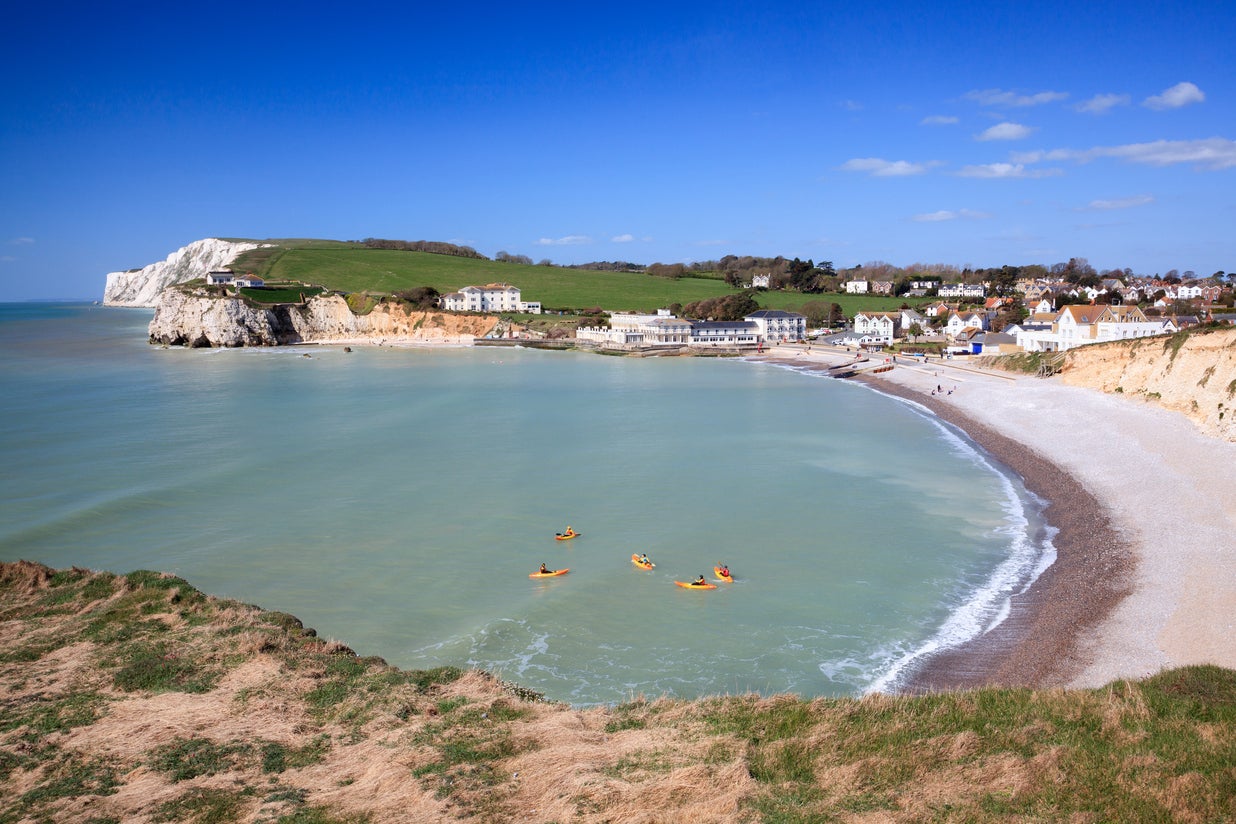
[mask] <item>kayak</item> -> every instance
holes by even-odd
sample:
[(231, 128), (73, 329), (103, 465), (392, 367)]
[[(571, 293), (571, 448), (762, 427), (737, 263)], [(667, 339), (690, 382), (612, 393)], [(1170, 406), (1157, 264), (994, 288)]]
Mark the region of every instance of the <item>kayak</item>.
[(690, 589), (716, 589), (717, 585), (709, 583), (700, 584), (689, 582), (676, 581), (673, 582), (680, 587)]
[(536, 572), (529, 574), (529, 578), (543, 578), (554, 577), (564, 575), (569, 572), (569, 568), (563, 568), (565, 569), (553, 570), (546, 572)]
[(561, 541), (569, 540), (579, 536), (582, 533), (574, 532), (568, 533), (558, 533), (555, 535), (555, 539)]
[(733, 582), (732, 574), (730, 575), (723, 574), (722, 568), (718, 566), (714, 566), (714, 573), (719, 580), (726, 582)]
[(646, 564), (640, 561), (640, 556), (634, 553), (631, 557), (631, 561), (638, 567), (648, 570), (653, 568), (656, 565), (650, 562)]

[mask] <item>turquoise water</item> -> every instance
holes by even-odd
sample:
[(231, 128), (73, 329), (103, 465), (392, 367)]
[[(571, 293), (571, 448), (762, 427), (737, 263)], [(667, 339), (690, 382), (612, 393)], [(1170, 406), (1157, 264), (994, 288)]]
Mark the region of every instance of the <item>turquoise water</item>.
[[(233, 350), (162, 349), (145, 343), (149, 311), (57, 304), (0, 305), (0, 455), (0, 557), (119, 571), (147, 568), (176, 572), (204, 591), (296, 614), (321, 634), (404, 667), (479, 666), (558, 699), (584, 705), (666, 694), (682, 697), (750, 691), (842, 696), (895, 687), (925, 652), (969, 638), (999, 620), (1008, 601), (1053, 555), (1037, 508), (1016, 477), (989, 462), (962, 436), (915, 407), (856, 385), (763, 364), (717, 359), (630, 359), (514, 349), (414, 349), (313, 347)], [(737, 580), (711, 592), (684, 591), (671, 583), (707, 574), (718, 560), (729, 564)], [(573, 570), (564, 577), (537, 582), (526, 577), (541, 563)], [(658, 567), (645, 573), (629, 563), (632, 552), (648, 552)], [(552, 540), (568, 523), (583, 534), (573, 542)]]

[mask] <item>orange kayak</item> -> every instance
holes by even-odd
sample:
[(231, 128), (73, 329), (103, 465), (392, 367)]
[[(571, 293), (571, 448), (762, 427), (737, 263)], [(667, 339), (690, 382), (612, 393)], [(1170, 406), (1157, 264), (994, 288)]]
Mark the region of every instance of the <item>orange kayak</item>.
[(675, 580), (674, 584), (680, 587), (690, 589), (717, 589), (716, 585), (709, 583), (699, 584), (691, 582), (684, 582)]
[(569, 568), (565, 568), (558, 570), (552, 570), (548, 572), (536, 572), (529, 574), (529, 578), (543, 578), (554, 577), (564, 575), (569, 572)]
[(560, 533), (555, 535), (555, 539), (559, 541), (563, 541), (572, 539), (579, 536), (582, 533), (574, 532), (567, 533)]
[(633, 554), (631, 557), (631, 562), (642, 569), (649, 570), (651, 569), (656, 565), (650, 562), (646, 564), (641, 562), (639, 554)]
[(714, 573), (719, 580), (726, 582), (733, 582), (732, 575), (728, 575), (723, 573), (722, 567), (714, 566)]

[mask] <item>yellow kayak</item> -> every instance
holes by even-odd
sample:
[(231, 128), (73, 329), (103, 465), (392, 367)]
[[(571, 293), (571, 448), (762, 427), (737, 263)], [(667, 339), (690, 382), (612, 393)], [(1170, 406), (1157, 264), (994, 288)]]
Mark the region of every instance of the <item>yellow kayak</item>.
[(529, 574), (529, 578), (543, 578), (554, 577), (564, 575), (569, 572), (569, 567), (557, 570), (553, 570), (546, 572), (540, 572), (540, 571)]
[(651, 562), (645, 563), (640, 560), (640, 556), (634, 553), (631, 557), (631, 562), (642, 569), (649, 570), (656, 566)]
[(708, 583), (701, 584), (693, 582), (684, 582), (675, 580), (674, 584), (680, 587), (690, 589), (715, 589), (718, 587), (714, 584)]

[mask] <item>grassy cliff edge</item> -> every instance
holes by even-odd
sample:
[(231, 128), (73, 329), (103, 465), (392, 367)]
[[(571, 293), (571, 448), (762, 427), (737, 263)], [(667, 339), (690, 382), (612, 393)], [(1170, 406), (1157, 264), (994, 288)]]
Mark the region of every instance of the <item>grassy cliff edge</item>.
[(1218, 821), (1231, 820), (1236, 789), (1236, 672), (1205, 666), (1166, 671), (1150, 679), (1083, 691), (982, 690), (944, 694), (809, 700), (748, 695), (686, 701), (638, 698), (614, 707), (575, 710), (480, 672), (445, 667), (409, 673), (320, 637), (292, 616), (204, 595), (180, 578), (144, 571), (122, 575), (17, 562), (0, 565), (0, 821), (158, 822), (613, 821)]

